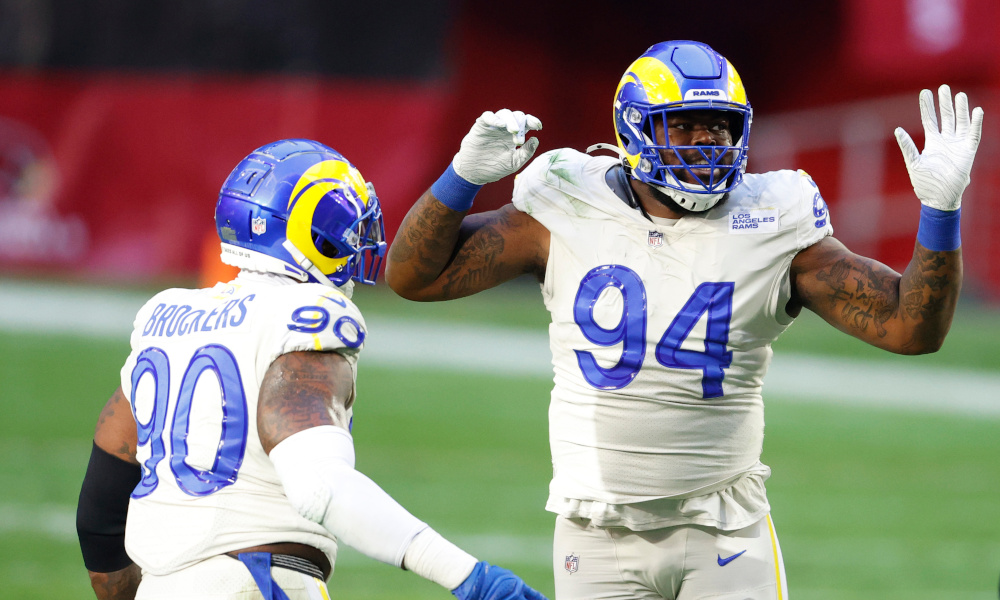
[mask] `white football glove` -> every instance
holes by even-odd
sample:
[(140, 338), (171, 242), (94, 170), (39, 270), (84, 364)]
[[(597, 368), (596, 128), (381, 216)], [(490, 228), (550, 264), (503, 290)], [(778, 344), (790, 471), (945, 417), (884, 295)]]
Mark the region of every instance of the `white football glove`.
[(470, 131), (462, 140), (460, 149), (453, 159), (452, 166), (458, 175), (473, 184), (480, 185), (496, 181), (519, 170), (532, 156), (539, 144), (538, 138), (533, 137), (525, 141), (525, 135), (528, 130), (540, 130), (542, 126), (540, 120), (530, 114), (504, 109), (496, 112), (486, 111), (478, 118)]
[(962, 193), (969, 183), (974, 159), (980, 141), (984, 113), (980, 107), (975, 108), (970, 116), (967, 94), (961, 92), (956, 95), (953, 106), (949, 85), (941, 85), (938, 92), (941, 117), (940, 131), (936, 117), (932, 91), (925, 89), (920, 92), (919, 99), (922, 124), (925, 132), (925, 144), (923, 153), (919, 153), (910, 136), (900, 127), (895, 129), (895, 136), (901, 150), (915, 193), (922, 204), (943, 211), (954, 211), (960, 208)]

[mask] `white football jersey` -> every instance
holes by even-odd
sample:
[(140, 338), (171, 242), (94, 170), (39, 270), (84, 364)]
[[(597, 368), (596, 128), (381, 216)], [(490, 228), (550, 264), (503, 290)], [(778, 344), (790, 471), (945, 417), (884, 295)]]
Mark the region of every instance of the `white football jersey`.
[(605, 181), (605, 173), (620, 161), (611, 157), (592, 157), (567, 148), (540, 155), (516, 178), (513, 204), (543, 224), (552, 234), (542, 293), (551, 316), (550, 339), (555, 381), (549, 413), (553, 474), (547, 508), (564, 516), (592, 518), (598, 523), (641, 529), (689, 522), (729, 529), (747, 526), (768, 511), (763, 482), (771, 471), (760, 463), (764, 426), (761, 385), (772, 355), (771, 344), (793, 320), (784, 310), (790, 296), (789, 267), (795, 254), (833, 232), (824, 202), (815, 184), (804, 172), (784, 171), (745, 176), (744, 182), (723, 202), (707, 212), (656, 225), (616, 196)]
[(243, 271), (234, 281), (199, 290), (171, 289), (155, 295), (137, 314), (131, 339), (132, 350), (121, 372), (121, 388), (132, 403), (138, 434), (137, 457), (142, 466), (142, 479), (131, 495), (126, 530), (127, 553), (145, 571), (162, 576), (223, 552), (269, 543), (297, 542), (321, 549), (334, 564), (337, 550), (336, 540), (323, 526), (303, 518), (289, 503), (272, 465), (259, 440), (256, 421), (259, 388), (269, 366), (280, 354), (296, 351), (337, 351), (349, 360), (356, 373), (356, 362), (366, 334), (364, 319), (354, 304), (341, 291), (317, 284), (299, 283), (280, 276)]

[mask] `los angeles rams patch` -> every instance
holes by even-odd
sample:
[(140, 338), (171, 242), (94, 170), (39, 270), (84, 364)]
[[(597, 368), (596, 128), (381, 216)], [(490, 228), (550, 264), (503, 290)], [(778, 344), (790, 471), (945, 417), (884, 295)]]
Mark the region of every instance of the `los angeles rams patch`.
[(734, 233), (742, 234), (745, 233), (768, 233), (778, 231), (780, 226), (779, 217), (779, 210), (776, 208), (758, 208), (754, 209), (743, 209), (730, 213), (729, 226), (729, 232)]

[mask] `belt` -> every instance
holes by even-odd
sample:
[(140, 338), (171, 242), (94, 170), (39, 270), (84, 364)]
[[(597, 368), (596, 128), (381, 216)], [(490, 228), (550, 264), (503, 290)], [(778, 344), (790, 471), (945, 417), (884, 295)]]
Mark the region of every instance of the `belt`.
[(296, 556), (263, 552), (241, 552), (234, 557), (227, 552), (227, 556), (238, 559), (246, 566), (266, 600), (288, 600), (288, 597), (273, 578), (270, 571), (271, 566), (292, 570), (323, 581), (323, 572), (318, 566), (306, 559)]
[(284, 568), (298, 572), (321, 580), (325, 579), (321, 568), (308, 560), (297, 556), (281, 554), (271, 554), (271, 566)]
[[(224, 554), (237, 559), (241, 553), (267, 553), (274, 557), (272, 565), (295, 570), (311, 576), (315, 576), (324, 581), (328, 578), (333, 569), (326, 556), (316, 548), (298, 543), (271, 543), (230, 551)], [(315, 575), (318, 569), (319, 575)]]

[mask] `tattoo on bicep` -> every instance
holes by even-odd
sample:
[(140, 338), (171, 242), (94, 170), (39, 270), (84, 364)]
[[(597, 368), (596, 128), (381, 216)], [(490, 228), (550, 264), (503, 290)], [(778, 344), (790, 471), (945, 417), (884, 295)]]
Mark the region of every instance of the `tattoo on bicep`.
[(98, 423), (98, 428), (99, 428), (105, 425), (107, 421), (114, 417), (115, 412), (115, 408), (119, 402), (107, 402), (103, 408), (99, 416)]
[[(840, 307), (840, 317), (843, 323), (849, 327), (861, 331), (866, 331), (872, 326), (879, 337), (885, 337), (888, 333), (884, 325), (898, 313), (899, 295), (898, 276), (893, 273), (874, 268), (871, 263), (857, 260), (841, 259), (827, 269), (817, 273), (817, 279), (826, 283), (829, 288), (827, 299), (832, 308)], [(853, 285), (849, 285), (848, 280), (853, 281)]]
[(498, 219), (493, 219), (490, 223), (480, 228), (460, 246), (445, 274), (447, 281), (442, 288), (449, 297), (459, 297), (492, 286), (499, 282), (502, 270), (502, 265), (499, 260), (505, 248), (505, 238), (492, 226)]
[(346, 411), (347, 394), (350, 390), (344, 390), (344, 382), (338, 380), (338, 374), (322, 361), (308, 360), (298, 357), (294, 353), (283, 356), (279, 375), (266, 382), (261, 395), (258, 410), (258, 426), (261, 439), (278, 441), (299, 431), (317, 426), (335, 424), (333, 415)]
[(827, 284), (831, 290), (830, 296), (830, 300), (834, 302), (847, 299), (849, 294), (846, 290), (846, 284), (847, 278), (850, 273), (850, 269), (846, 260), (841, 260), (834, 264), (826, 271), (821, 271), (817, 273), (816, 278), (821, 281)]

